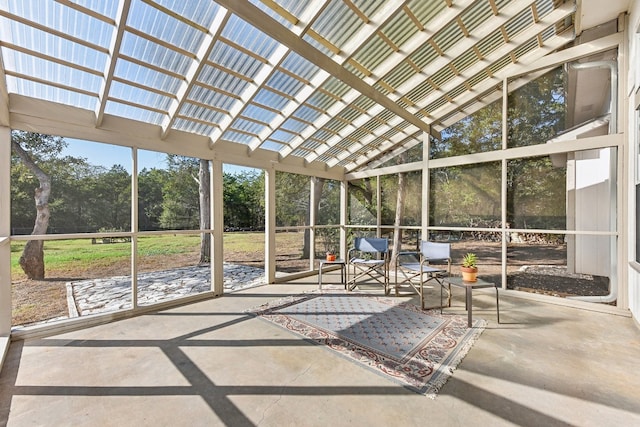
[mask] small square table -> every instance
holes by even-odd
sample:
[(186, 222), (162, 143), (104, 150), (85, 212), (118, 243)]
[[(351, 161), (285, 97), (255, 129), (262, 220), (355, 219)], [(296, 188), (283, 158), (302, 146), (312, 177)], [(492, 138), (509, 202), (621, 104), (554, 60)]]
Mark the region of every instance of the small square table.
[(345, 260), (341, 259), (336, 259), (332, 261), (329, 261), (325, 259), (324, 260), (320, 260), (318, 277), (318, 281), (319, 289), (322, 289), (322, 279), (323, 269), (328, 266), (339, 265), (341, 270), (341, 284), (344, 284), (346, 290), (346, 264)]
[[(471, 282), (463, 281), (461, 277), (452, 276), (442, 278), (444, 284), (448, 284), (457, 287), (465, 288), (465, 307), (468, 313), (468, 327), (472, 327), (472, 290), (475, 289), (495, 287), (496, 292), (496, 300), (497, 322), (500, 323), (499, 312), (499, 305), (498, 288), (497, 284), (491, 283), (478, 278), (476, 282)], [(442, 285), (441, 290), (441, 314), (442, 310)]]

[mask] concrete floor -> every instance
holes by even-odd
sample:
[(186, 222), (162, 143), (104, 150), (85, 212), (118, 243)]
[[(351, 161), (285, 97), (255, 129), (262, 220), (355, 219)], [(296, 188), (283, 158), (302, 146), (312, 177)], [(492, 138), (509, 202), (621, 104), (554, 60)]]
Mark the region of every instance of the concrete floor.
[[(0, 377), (0, 425), (91, 426), (342, 426), (494, 426), (511, 425), (534, 426), (640, 426), (640, 330), (631, 318), (594, 312), (501, 295), (501, 324), (497, 324), (493, 292), (474, 292), (474, 317), (486, 318), (489, 325), (435, 400), (413, 393), (317, 345), (309, 344), (279, 327), (244, 314), (244, 310), (276, 298), (317, 288), (312, 278), (298, 282), (254, 288), (213, 299), (51, 337), (12, 343)], [(454, 305), (449, 311), (464, 314), (461, 289), (454, 289)], [(431, 293), (427, 303), (438, 303), (439, 294)]]

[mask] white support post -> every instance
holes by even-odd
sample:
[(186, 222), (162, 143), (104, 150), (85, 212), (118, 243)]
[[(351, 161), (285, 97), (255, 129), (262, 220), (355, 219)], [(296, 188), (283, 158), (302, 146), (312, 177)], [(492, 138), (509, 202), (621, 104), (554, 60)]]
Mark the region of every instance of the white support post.
[(137, 308), (138, 304), (138, 283), (137, 279), (138, 261), (138, 249), (137, 240), (139, 224), (138, 221), (138, 197), (139, 193), (138, 182), (138, 152), (137, 148), (131, 148), (132, 160), (131, 191), (131, 230), (133, 233), (131, 240), (131, 287), (131, 294), (132, 308)]
[(218, 160), (212, 160), (211, 181), (210, 186), (212, 193), (210, 198), (211, 202), (211, 210), (213, 235), (211, 245), (211, 259), (210, 263), (211, 269), (211, 289), (216, 296), (221, 296), (224, 292), (224, 273), (223, 269), (224, 265), (224, 247), (223, 243), (224, 229), (224, 197), (223, 193), (224, 189), (223, 180), (223, 163)]
[[(506, 290), (507, 287), (507, 223), (507, 181), (508, 175), (507, 171), (508, 165), (507, 160), (503, 158), (501, 162), (502, 169), (501, 178), (501, 216), (502, 228), (501, 275), (501, 287)], [(502, 149), (507, 151), (508, 145), (508, 123), (507, 119), (508, 107), (508, 80), (506, 77), (503, 81), (502, 106)]]
[(7, 127), (0, 127), (0, 368), (4, 354), (3, 347), (6, 351), (6, 347), (2, 345), (3, 338), (7, 338), (7, 345), (11, 330), (11, 308), (12, 302), (11, 298), (10, 249), (10, 172), (11, 146), (11, 130)]
[(309, 266), (310, 270), (314, 270), (315, 258), (315, 239), (316, 231), (315, 233), (316, 217), (316, 211), (315, 207), (317, 204), (316, 195), (317, 177), (310, 177), (310, 188), (309, 211), (309, 227), (310, 225), (309, 234)]
[(421, 195), (422, 199), (421, 222), (421, 240), (428, 240), (429, 212), (430, 206), (429, 202), (430, 184), (429, 156), (430, 148), (430, 135), (426, 131), (423, 135), (423, 149), (422, 186)]
[(380, 176), (376, 176), (376, 187), (375, 185), (376, 191), (376, 237), (380, 238), (382, 235), (381, 229), (382, 221), (381, 215), (382, 205), (381, 197), (382, 193), (381, 188), (381, 181)]
[(275, 277), (276, 267), (275, 263), (276, 255), (275, 238), (276, 218), (275, 177), (276, 171), (272, 164), (268, 169), (265, 169), (265, 274), (267, 279), (267, 283), (275, 283)]
[(340, 258), (346, 260), (347, 254), (347, 224), (348, 216), (347, 212), (348, 200), (348, 181), (342, 180), (340, 186)]

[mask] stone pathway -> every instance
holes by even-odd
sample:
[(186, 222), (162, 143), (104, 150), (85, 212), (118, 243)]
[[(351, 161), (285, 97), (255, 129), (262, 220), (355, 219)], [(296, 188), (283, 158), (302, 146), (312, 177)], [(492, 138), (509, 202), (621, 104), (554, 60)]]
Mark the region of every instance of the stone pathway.
[[(117, 276), (103, 279), (95, 279), (71, 282), (67, 282), (67, 299), (69, 310), (69, 317), (74, 317), (114, 311), (131, 308), (131, 276)], [(170, 270), (139, 274), (138, 280), (138, 305), (143, 306), (203, 292), (210, 290), (210, 269), (208, 265), (179, 268)], [(263, 269), (234, 264), (224, 263), (224, 292), (231, 292), (265, 284), (265, 277)]]

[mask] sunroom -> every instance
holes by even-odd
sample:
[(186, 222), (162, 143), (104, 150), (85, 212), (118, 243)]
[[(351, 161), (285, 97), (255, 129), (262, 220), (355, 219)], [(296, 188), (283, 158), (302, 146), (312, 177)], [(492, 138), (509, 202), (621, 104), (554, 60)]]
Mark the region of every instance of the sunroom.
[[(614, 0), (603, 6), (596, 0), (278, 1), (59, 0), (2, 2), (0, 97), (0, 333), (4, 355), (11, 341), (58, 334), (236, 293), (241, 288), (313, 281), (327, 250), (344, 259), (356, 236), (387, 238), (392, 254), (417, 249), (421, 240), (451, 243), (454, 275), (462, 256), (470, 251), (479, 255), (482, 279), (497, 284), (501, 295), (534, 304), (548, 304), (637, 321), (640, 312), (636, 213), (637, 163), (638, 7), (634, 1)], [(31, 245), (42, 249), (42, 271), (25, 269), (21, 259)], [(37, 200), (46, 186), (46, 228), (38, 228), (42, 207)], [(28, 164), (35, 159), (46, 179)]]

